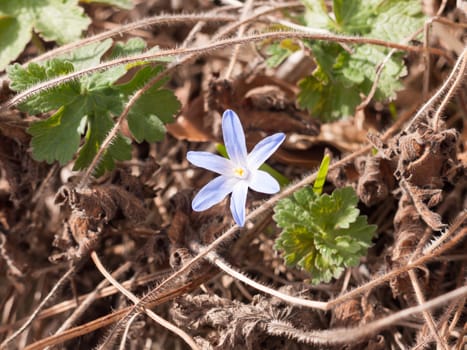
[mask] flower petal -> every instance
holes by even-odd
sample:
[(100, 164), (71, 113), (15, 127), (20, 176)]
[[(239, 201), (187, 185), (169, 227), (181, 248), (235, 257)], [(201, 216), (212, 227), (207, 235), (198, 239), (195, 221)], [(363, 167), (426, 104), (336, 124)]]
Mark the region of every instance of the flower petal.
[(247, 160), (248, 164), (248, 167), (250, 170), (257, 169), (273, 154), (282, 143), (285, 139), (285, 133), (276, 133), (261, 140), (253, 149), (248, 156)]
[(235, 186), (238, 182), (238, 179), (221, 175), (221, 176), (215, 178), (205, 185), (198, 193), (193, 200), (192, 207), (194, 211), (202, 211), (208, 209), (214, 205), (218, 203), (227, 195), (232, 192)]
[(231, 172), (233, 167), (230, 160), (221, 156), (207, 152), (191, 151), (187, 153), (187, 158), (189, 162), (196, 166), (215, 172), (219, 174), (225, 174)]
[(239, 118), (235, 112), (229, 109), (227, 109), (223, 114), (222, 123), (223, 137), (226, 149), (230, 159), (237, 165), (246, 165), (247, 152), (244, 132)]
[(231, 196), (230, 207), (233, 217), (238, 226), (243, 227), (245, 222), (245, 211), (246, 201), (248, 189), (248, 183), (245, 181), (241, 181), (236, 184)]
[(252, 172), (250, 181), (249, 182), (249, 187), (255, 191), (268, 194), (273, 194), (279, 192), (280, 186), (276, 179), (274, 179), (269, 173), (259, 170), (255, 170), (257, 171)]

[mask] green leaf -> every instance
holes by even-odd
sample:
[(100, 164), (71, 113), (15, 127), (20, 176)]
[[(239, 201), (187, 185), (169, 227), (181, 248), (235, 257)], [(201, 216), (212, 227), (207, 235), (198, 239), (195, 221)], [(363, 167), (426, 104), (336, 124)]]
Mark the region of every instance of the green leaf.
[(317, 80), (314, 76), (310, 76), (303, 79), (299, 83), (300, 91), (298, 97), (298, 102), (301, 108), (305, 108), (309, 110), (312, 115), (325, 122), (333, 121), (345, 117), (352, 115), (355, 107), (361, 102), (359, 91), (351, 88), (350, 84), (345, 80), (335, 80), (331, 82)]
[(71, 159), (78, 148), (80, 140), (80, 135), (78, 131), (83, 116), (82, 105), (78, 102), (60, 108), (57, 112), (47, 119), (42, 121), (35, 122), (29, 127), (28, 131), (33, 137), (31, 142), (33, 158), (39, 161), (45, 161), (49, 164), (56, 160), (61, 164), (65, 164)]
[[(93, 74), (36, 94), (21, 103), (20, 108), (31, 114), (54, 112), (48, 119), (33, 123), (29, 129), (32, 139), (33, 156), (37, 160), (51, 162), (57, 160), (62, 164), (69, 162), (78, 153), (73, 169), (83, 169), (89, 166), (102, 145), (103, 141), (114, 125), (114, 117), (119, 116), (134, 93), (161, 72), (162, 66), (153, 67), (146, 65), (136, 71), (132, 79), (126, 83), (117, 85), (117, 81), (127, 73), (126, 67), (123, 65)], [(12, 90), (22, 91), (44, 81), (84, 68), (99, 64), (113, 42), (107, 40), (79, 48), (72, 53), (40, 64), (32, 63), (25, 67), (15, 64), (7, 68)], [(172, 92), (160, 87), (168, 80), (165, 78), (158, 81), (135, 102), (128, 115), (128, 125), (135, 139), (139, 142), (145, 140), (149, 142), (161, 140), (165, 133), (165, 123), (173, 121), (173, 117), (180, 107), (180, 103)], [(95, 172), (96, 177), (115, 166), (115, 161), (131, 159), (131, 141), (118, 133), (101, 159)], [(113, 52), (121, 55), (138, 53), (146, 44), (138, 39), (117, 44)], [(84, 140), (80, 148), (80, 142), (84, 133)]]
[(60, 44), (67, 43), (79, 39), (82, 33), (88, 26), (91, 22), (89, 18), (85, 15), (84, 11), (78, 4), (78, 0), (37, 0), (33, 1), (23, 0), (6, 0), (9, 1), (14, 1), (25, 4), (23, 11), (32, 11), (35, 30), (46, 40), (51, 40), (56, 41)]
[(372, 17), (373, 17), (376, 5), (370, 1), (356, 1), (334, 0), (333, 3), (333, 7), (337, 25), (339, 31), (351, 34), (365, 34), (369, 32), (371, 28)]
[(109, 38), (101, 42), (97, 42), (88, 44), (84, 46), (78, 48), (71, 52), (58, 57), (58, 59), (68, 61), (74, 66), (76, 70), (81, 70), (87, 68), (93, 67), (99, 64), (103, 55), (109, 50), (112, 45), (113, 41)]
[(277, 67), (287, 58), (294, 52), (300, 49), (299, 45), (291, 39), (284, 39), (279, 42), (269, 45), (266, 50), (266, 53), (268, 56), (266, 63), (269, 67)]
[[(355, 114), (355, 107), (361, 103), (361, 97), (369, 94), (376, 77), (377, 67), (384, 61), (389, 50), (383, 47), (365, 44), (353, 45), (350, 53), (341, 46), (333, 43), (304, 41), (312, 51), (317, 67), (313, 73), (299, 82), (300, 92), (298, 96), (298, 101), (300, 106), (309, 110), (311, 114), (324, 121), (330, 121)], [(315, 28), (321, 28), (343, 34), (375, 38), (399, 43), (424, 25), (424, 18), (419, 0), (370, 0), (366, 1), (360, 0), (350, 1), (334, 0), (332, 11), (334, 17), (328, 13), (323, 0), (302, 0), (306, 9), (304, 18), (307, 26)], [(395, 53), (386, 63), (379, 80), (374, 100), (383, 101), (393, 99), (402, 86), (400, 80), (407, 72), (400, 53)]]
[(154, 86), (144, 93), (136, 102), (131, 109), (128, 115), (128, 125), (132, 134), (139, 143), (145, 140), (149, 142), (153, 142), (162, 140), (165, 134), (165, 130), (164, 123), (174, 122), (173, 115), (177, 113), (181, 106), (179, 101), (171, 91), (159, 88), (158, 86)]
[[(85, 142), (84, 146), (80, 150), (79, 155), (74, 165), (73, 170), (79, 170), (84, 169), (90, 164), (97, 153), (107, 135), (113, 126), (113, 122), (108, 114), (101, 114), (88, 117), (88, 124)], [(116, 159), (122, 161), (131, 159), (131, 144), (129, 140), (120, 135), (118, 135), (112, 142), (112, 144), (104, 154), (94, 174), (96, 176), (100, 176), (107, 170), (114, 169)]]
[[(73, 66), (71, 63), (55, 59), (46, 62), (43, 66), (32, 62), (25, 68), (17, 64), (7, 67), (7, 73), (11, 81), (10, 88), (15, 91), (23, 91), (37, 84), (50, 79), (73, 72)], [(20, 109), (29, 113), (34, 114), (55, 110), (74, 101), (80, 90), (79, 82), (73, 81), (61, 85), (44, 92), (37, 93), (24, 102), (19, 105)]]
[(32, 26), (30, 22), (26, 21), (21, 21), (13, 17), (2, 17), (1, 10), (1, 3), (0, 6), (0, 72), (7, 66), (7, 64), (18, 57), (32, 37)]
[(330, 156), (326, 154), (321, 162), (317, 175), (316, 179), (313, 185), (313, 192), (319, 196), (322, 192), (327, 175), (330, 162)]
[(415, 0), (393, 0), (389, 1), (378, 1), (377, 11), (370, 31), (368, 35), (370, 37), (396, 42), (401, 42), (419, 29), (422, 28), (426, 19), (422, 11), (420, 2)]
[(332, 195), (324, 194), (316, 199), (310, 206), (310, 213), (315, 219), (316, 224), (326, 231), (331, 231), (337, 228), (347, 228), (355, 221), (359, 214), (359, 210), (356, 206), (358, 202), (358, 199), (352, 187), (345, 187), (334, 191)]
[(119, 7), (123, 9), (129, 9), (133, 8), (133, 5), (131, 0), (81, 0), (81, 2), (86, 3), (97, 3), (110, 5)]
[[(150, 79), (158, 74), (162, 71), (163, 67), (159, 65), (155, 67), (147, 66), (140, 69), (133, 77), (128, 83), (122, 84), (117, 85), (118, 90), (128, 98), (132, 94), (137, 90), (141, 89), (146, 83), (148, 83)], [(152, 87), (156, 86), (159, 87), (167, 81), (164, 78), (157, 83)]]
[(352, 187), (347, 188), (337, 189), (330, 195), (318, 195), (310, 188), (305, 188), (296, 192), (290, 197), (280, 200), (274, 208), (275, 213), (273, 217), (279, 227), (283, 229), (275, 244), (275, 249), (282, 251), (286, 264), (299, 266), (312, 275), (312, 283), (328, 282), (333, 278), (339, 277), (346, 267), (357, 265), (361, 256), (365, 255), (377, 226), (367, 224), (367, 218), (359, 215), (359, 210), (356, 206), (358, 199)]
[(31, 38), (33, 29), (44, 39), (50, 41), (56, 41), (61, 44), (77, 40), (90, 23), (90, 19), (85, 15), (83, 9), (78, 6), (78, 0), (2, 0), (0, 3), (0, 70), (3, 70), (7, 64), (19, 56)]
[(305, 21), (309, 27), (314, 28), (323, 29), (327, 29), (335, 27), (332, 17), (328, 14), (326, 6), (324, 0), (301, 0), (306, 9), (305, 14)]
[(120, 42), (116, 43), (108, 59), (115, 59), (121, 57), (135, 55), (140, 53), (146, 48), (147, 44), (143, 39), (139, 38), (131, 38), (125, 43)]

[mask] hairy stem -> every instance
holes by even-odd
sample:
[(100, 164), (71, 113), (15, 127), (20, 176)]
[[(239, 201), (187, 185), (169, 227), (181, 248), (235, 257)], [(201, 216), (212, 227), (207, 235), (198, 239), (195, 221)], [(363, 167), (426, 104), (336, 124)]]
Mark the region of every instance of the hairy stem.
[[(109, 69), (118, 66), (140, 61), (151, 61), (163, 57), (181, 56), (190, 54), (197, 56), (205, 55), (216, 50), (235, 45), (243, 45), (268, 39), (278, 40), (289, 38), (304, 38), (314, 40), (318, 40), (347, 43), (364, 43), (378, 45), (405, 51), (421, 52), (425, 49), (415, 46), (402, 45), (378, 39), (349, 36), (322, 34), (316, 34), (292, 31), (280, 31), (252, 35), (236, 38), (225, 39), (199, 47), (181, 48), (162, 50), (158, 52), (148, 52), (133, 56), (119, 58), (102, 63), (94, 67), (91, 67), (65, 75), (54, 78), (36, 85), (20, 93), (2, 105), (0, 107), (0, 111), (10, 108), (36, 94), (42, 91), (50, 89), (56, 86), (102, 70)], [(442, 55), (446, 54), (442, 50), (431, 49), (431, 53)]]
[[(215, 252), (211, 252), (206, 255), (206, 259), (217, 266), (229, 275), (258, 290), (270, 295), (274, 296), (290, 304), (295, 305), (326, 311), (327, 309), (327, 303), (318, 301), (308, 300), (300, 298), (285, 294), (272, 288), (266, 286), (251, 279), (244, 274), (236, 270), (229, 264), (224, 260), (219, 257)], [(200, 251), (204, 248), (198, 247)]]
[(459, 288), (435, 298), (420, 305), (408, 308), (378, 320), (357, 327), (341, 328), (328, 330), (310, 331), (299, 330), (285, 322), (278, 321), (268, 325), (268, 330), (270, 334), (280, 336), (286, 335), (301, 342), (309, 344), (319, 344), (323, 345), (351, 343), (372, 335), (386, 328), (397, 324), (403, 320), (411, 316), (415, 313), (419, 313), (436, 308), (452, 300), (464, 297), (467, 293), (467, 285)]
[[(453, 91), (453, 87), (457, 88), (460, 82), (462, 82), (466, 71), (467, 52), (467, 48), (464, 48), (449, 76), (448, 77), (434, 95), (423, 105), (412, 119), (412, 121), (406, 126), (405, 130), (410, 131), (414, 125), (422, 118), (426, 117), (429, 111), (435, 109), (435, 105), (437, 105), (441, 99), (445, 96), (451, 97)], [(439, 119), (439, 115), (437, 112), (437, 116), (434, 121), (433, 127), (436, 128), (438, 127)]]
[[(228, 80), (233, 71), (238, 55), (240, 47), (239, 45), (234, 45), (232, 51), (232, 53), (230, 61), (225, 73), (224, 78)], [(251, 9), (253, 4), (253, 0), (247, 0), (244, 5), (240, 19), (240, 21), (244, 21), (249, 13)], [(239, 28), (237, 32), (237, 38), (241, 38), (244, 34), (246, 28), (246, 24), (242, 24)]]

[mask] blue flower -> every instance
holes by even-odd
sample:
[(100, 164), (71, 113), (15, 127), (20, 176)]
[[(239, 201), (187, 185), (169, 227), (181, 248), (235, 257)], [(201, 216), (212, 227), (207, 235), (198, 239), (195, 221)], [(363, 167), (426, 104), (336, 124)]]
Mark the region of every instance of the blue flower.
[(268, 173), (258, 169), (277, 149), (285, 139), (285, 133), (277, 133), (261, 140), (248, 155), (247, 153), (245, 137), (241, 123), (236, 113), (231, 110), (226, 110), (223, 115), (222, 122), (223, 138), (229, 159), (207, 152), (189, 151), (186, 158), (194, 165), (220, 174), (201, 189), (195, 197), (192, 203), (193, 210), (200, 211), (208, 209), (223, 200), (231, 192), (230, 208), (235, 222), (242, 227), (245, 222), (245, 209), (248, 187), (260, 193), (272, 194), (277, 193), (280, 189), (279, 183)]

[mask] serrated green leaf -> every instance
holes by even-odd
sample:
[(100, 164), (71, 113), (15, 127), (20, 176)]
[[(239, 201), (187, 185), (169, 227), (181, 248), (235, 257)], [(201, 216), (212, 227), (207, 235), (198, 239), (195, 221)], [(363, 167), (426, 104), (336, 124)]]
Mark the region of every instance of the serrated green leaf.
[[(89, 166), (101, 146), (104, 139), (114, 125), (113, 118), (121, 114), (125, 105), (133, 94), (158, 74), (163, 68), (147, 66), (140, 69), (128, 83), (116, 85), (116, 83), (128, 70), (122, 65), (72, 81), (34, 95), (21, 104), (20, 108), (31, 114), (56, 111), (50, 118), (33, 124), (29, 130), (32, 136), (33, 153), (36, 159), (50, 162), (57, 160), (62, 164), (71, 160), (78, 150), (81, 137), (85, 133), (84, 144), (79, 150), (74, 169), (83, 169)], [(152, 88), (140, 97), (133, 106), (128, 116), (129, 127), (137, 141), (146, 140), (150, 142), (162, 139), (165, 133), (164, 124), (173, 121), (173, 115), (180, 109), (180, 104), (172, 92), (161, 87), (169, 78), (164, 78), (155, 83)], [(108, 40), (100, 43), (94, 43), (80, 48), (71, 54), (39, 64), (33, 63), (24, 68), (19, 65), (12, 65), (8, 69), (12, 89), (22, 91), (41, 82), (76, 70), (99, 64), (103, 56), (109, 49), (112, 42)], [(98, 176), (114, 167), (115, 161), (131, 159), (131, 144), (129, 139), (117, 134), (110, 146), (103, 155), (94, 174)], [(133, 54), (144, 48), (140, 39), (117, 45), (118, 54)]]
[(147, 44), (143, 39), (139, 38), (131, 38), (125, 43), (117, 42), (114, 47), (109, 57), (110, 60), (115, 59), (121, 57), (135, 55), (140, 53), (146, 48)]
[[(85, 142), (74, 165), (73, 170), (79, 170), (84, 169), (89, 166), (100, 147), (102, 143), (114, 124), (112, 120), (108, 114), (101, 114), (99, 115), (93, 115), (88, 118), (87, 130)], [(94, 174), (96, 176), (102, 175), (106, 170), (110, 170), (114, 168), (115, 160), (127, 160), (131, 159), (131, 145), (129, 140), (120, 135), (118, 135), (113, 141), (111, 145), (104, 154)]]
[(361, 99), (359, 91), (352, 88), (346, 80), (337, 80), (326, 83), (317, 79), (313, 75), (302, 79), (299, 83), (300, 91), (297, 98), (301, 108), (308, 109), (313, 116), (325, 122), (333, 121), (341, 118), (353, 115), (355, 107), (360, 103)]
[(83, 116), (82, 105), (79, 103), (73, 103), (59, 109), (58, 111), (46, 120), (35, 122), (29, 127), (28, 131), (33, 137), (31, 142), (33, 159), (40, 161), (45, 161), (49, 164), (56, 160), (62, 165), (71, 160), (79, 145), (80, 139), (80, 135), (78, 131)]
[[(385, 58), (386, 52), (375, 46), (369, 45), (361, 45), (356, 47), (354, 53), (350, 54), (341, 48), (318, 43), (311, 45), (318, 67), (312, 75), (299, 82), (300, 91), (298, 97), (298, 102), (301, 107), (309, 110), (311, 114), (324, 121), (330, 121), (349, 116), (354, 114), (355, 107), (361, 102), (361, 94), (365, 95), (369, 93), (376, 75), (376, 68)], [(395, 92), (403, 86), (398, 79), (406, 74), (406, 69), (399, 54), (395, 54), (386, 64), (381, 74), (375, 96), (379, 101), (395, 97)], [(330, 54), (325, 54), (328, 49)]]
[[(27, 89), (34, 85), (52, 78), (67, 74), (73, 71), (73, 64), (55, 59), (47, 62), (43, 65), (32, 63), (25, 68), (17, 64), (7, 67), (7, 73), (11, 81), (10, 88), (16, 91), (22, 91)], [(53, 88), (48, 91), (35, 94), (26, 101), (22, 103), (18, 106), (21, 110), (26, 111), (31, 114), (56, 110), (62, 106), (73, 102), (80, 89), (78, 82), (72, 81)]]
[(15, 91), (23, 91), (37, 84), (45, 81), (49, 79), (68, 74), (74, 70), (73, 65), (68, 62), (64, 62), (56, 59), (48, 61), (43, 65), (32, 63), (25, 68), (18, 64), (15, 64), (7, 68), (8, 75), (11, 80), (10, 88)]
[(426, 18), (423, 14), (421, 6), (421, 2), (414, 0), (393, 0), (387, 1), (379, 2), (375, 18), (371, 27), (372, 28), (368, 35), (370, 37), (396, 42), (401, 42), (414, 33), (419, 29), (423, 27)]
[[(32, 5), (32, 10), (34, 13), (34, 27), (45, 40), (52, 40), (62, 44), (73, 41), (78, 39), (91, 22), (89, 18), (85, 14), (83, 8), (79, 7), (77, 0), (37, 0), (33, 1), (21, 0), (19, 2)], [(17, 1), (19, 0), (6, 0), (9, 1)]]
[(356, 206), (358, 202), (358, 199), (353, 188), (349, 187), (337, 189), (331, 194), (333, 195), (324, 194), (318, 197), (313, 203), (310, 208), (310, 214), (316, 219), (315, 223), (325, 231), (331, 232), (335, 229), (340, 229), (347, 228), (355, 221), (359, 214), (359, 210)]
[[(363, 44), (352, 46), (352, 54), (339, 45), (322, 42), (305, 42), (312, 50), (317, 66), (311, 77), (306, 77), (299, 83), (300, 89), (298, 100), (301, 107), (309, 110), (311, 114), (324, 121), (330, 121), (355, 114), (355, 107), (360, 104), (362, 95), (368, 95), (375, 80), (377, 68), (385, 59), (389, 49), (383, 47)], [(304, 18), (308, 27), (317, 27), (344, 34), (375, 38), (396, 42), (400, 42), (423, 26), (424, 17), (418, 0), (390, 0), (386, 1), (374, 0), (365, 1), (361, 0), (350, 1), (338, 0), (333, 1), (332, 15), (328, 12), (323, 0), (302, 0), (306, 9)], [(400, 53), (396, 53), (386, 63), (378, 82), (376, 93), (374, 98), (380, 102), (394, 98), (396, 93), (402, 86), (400, 79), (407, 73)]]
[(58, 59), (68, 61), (73, 64), (76, 70), (81, 70), (86, 68), (93, 67), (99, 64), (103, 55), (109, 50), (112, 45), (113, 40), (109, 38), (104, 40), (100, 42), (91, 43), (73, 50), (73, 52), (58, 56)]
[(289, 265), (297, 265), (312, 274), (312, 283), (328, 282), (333, 278), (337, 278), (347, 266), (355, 266), (370, 245), (373, 234), (377, 226), (367, 224), (366, 216), (359, 216), (359, 211), (356, 207), (358, 200), (353, 189), (349, 187), (335, 190), (330, 196), (326, 194), (321, 196), (316, 195), (310, 187), (297, 191), (290, 197), (280, 200), (274, 208), (275, 213), (273, 217), (279, 227), (283, 229), (275, 244), (275, 249), (283, 251), (284, 260)]
[(0, 71), (4, 69), (8, 63), (18, 57), (32, 37), (32, 30), (35, 30), (42, 37), (46, 40), (56, 41), (61, 44), (77, 40), (90, 23), (90, 19), (85, 15), (83, 9), (79, 7), (77, 0), (2, 0), (0, 3)]
[(132, 134), (139, 143), (145, 140), (149, 142), (153, 142), (162, 140), (165, 134), (165, 130), (164, 123), (169, 123), (174, 121), (173, 116), (177, 113), (181, 106), (179, 101), (171, 91), (159, 88), (154, 86), (144, 93), (136, 102), (131, 109), (128, 115), (128, 125)]

